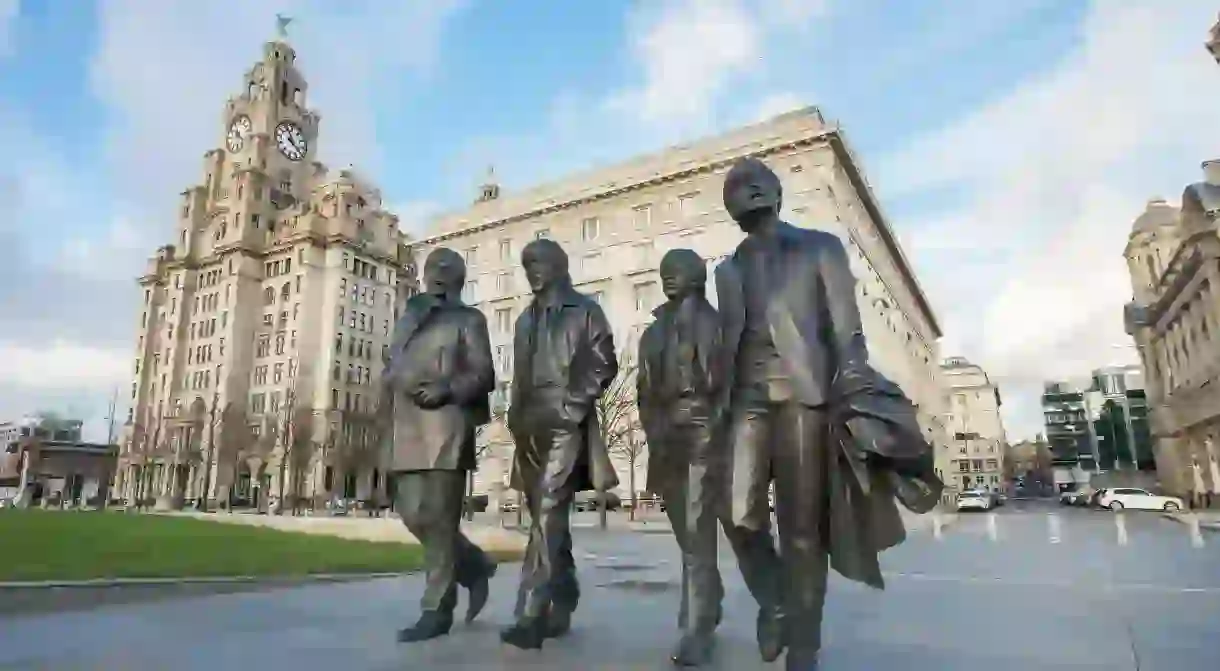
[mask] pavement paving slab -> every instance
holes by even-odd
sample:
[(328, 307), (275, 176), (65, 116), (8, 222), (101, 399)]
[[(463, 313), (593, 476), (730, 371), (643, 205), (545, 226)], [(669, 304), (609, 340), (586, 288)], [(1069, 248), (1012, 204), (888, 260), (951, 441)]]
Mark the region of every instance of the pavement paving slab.
[[(923, 528), (883, 558), (889, 584), (883, 593), (834, 578), (827, 604), (823, 669), (830, 671), (873, 671), (896, 668), (907, 671), (1026, 670), (1186, 671), (1213, 667), (1220, 654), (1220, 543), (1196, 549), (1181, 541), (1181, 526), (1157, 516), (1130, 520), (1131, 545), (1117, 545), (1112, 517), (1063, 512), (1062, 543), (1048, 543), (1044, 511), (1013, 511), (999, 517), (1000, 532), (992, 540), (986, 516), (963, 516), (939, 539)], [(414, 620), (422, 584), (418, 576), (206, 596), (7, 619), (0, 624), (0, 669), (200, 671), (222, 668), (369, 671), (416, 669), (499, 669), (529, 671), (585, 669), (669, 669), (668, 653), (676, 635), (678, 556), (672, 536), (619, 530), (576, 532), (576, 554), (585, 595), (570, 635), (535, 653), (506, 648), (499, 642), (498, 629), (510, 622), (518, 570), (509, 564), (495, 577), (491, 603), (478, 623), (456, 626), (449, 637), (413, 646), (395, 643), (394, 630)], [(756, 607), (741, 582), (731, 553), (722, 547), (722, 573), (726, 582), (725, 621), (719, 634), (715, 669), (750, 671), (781, 668), (759, 660), (752, 632)], [(1178, 581), (1170, 581), (1168, 566), (1178, 567)]]

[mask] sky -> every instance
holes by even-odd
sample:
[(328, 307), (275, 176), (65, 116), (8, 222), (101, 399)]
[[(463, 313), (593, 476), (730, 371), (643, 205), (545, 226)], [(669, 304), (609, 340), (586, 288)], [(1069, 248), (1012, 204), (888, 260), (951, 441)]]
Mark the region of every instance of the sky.
[[(342, 0), (0, 0), (0, 250), (0, 420), (43, 409), (84, 418), (91, 437), (105, 438), (109, 399), (133, 377), (138, 276), (152, 250), (172, 239), (177, 195), (203, 178), (203, 153), (223, 141), (223, 106), (274, 31), (277, 12), (294, 17), (288, 32), (310, 86), (310, 104), (321, 113), (320, 158), (333, 167), (354, 166), (379, 186), (409, 232), (423, 230), (430, 215), (468, 205), (490, 164), (506, 190), (519, 189), (812, 104), (842, 124), (945, 329), (941, 354), (968, 356), (1000, 383), (1009, 438), (1030, 437), (1041, 428), (1038, 394), (1043, 380), (1082, 376), (1103, 365), (1136, 361), (1120, 310), (1132, 293), (1122, 252), (1132, 223), (1153, 196), (1175, 201), (1220, 149), (1220, 68), (1202, 46), (1217, 15), (1212, 0), (768, 0), (590, 0), (570, 4), (535, 0)], [(126, 395), (118, 394), (118, 417), (125, 417)]]

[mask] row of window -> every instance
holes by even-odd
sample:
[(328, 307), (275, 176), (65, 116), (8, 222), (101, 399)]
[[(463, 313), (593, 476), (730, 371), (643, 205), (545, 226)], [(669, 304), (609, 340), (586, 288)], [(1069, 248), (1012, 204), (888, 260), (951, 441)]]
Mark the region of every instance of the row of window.
[[(346, 310), (341, 306), (337, 308), (336, 317), (337, 325), (341, 328), (345, 326), (345, 315), (347, 319), (346, 326), (351, 329), (357, 329), (363, 332), (370, 333), (374, 333), (376, 320), (375, 315), (371, 315), (353, 310)], [(382, 336), (388, 336), (390, 331), (390, 321), (387, 319), (382, 319)]]
[(284, 379), (286, 369), (288, 378), (295, 377), (296, 369), (296, 359), (290, 359), (287, 363), (281, 362), (274, 363), (270, 367), (265, 364), (259, 365), (254, 367), (252, 373), (252, 382), (255, 386), (268, 384), (268, 373), (270, 369), (271, 376), (270, 379), (272, 384), (280, 384)]
[[(350, 302), (371, 306), (376, 306), (376, 301), (377, 291), (376, 287), (353, 283), (350, 288)], [(349, 298), (347, 282), (346, 278), (341, 278), (339, 286), (339, 295), (340, 299)], [(393, 295), (389, 290), (383, 293), (383, 303), (385, 308), (389, 309), (393, 307)]]
[[(275, 334), (274, 345), (274, 349), (277, 356), (284, 355), (286, 350), (286, 346), (294, 350), (297, 345), (297, 330), (292, 330), (289, 341), (287, 332), (281, 331)], [(256, 340), (256, 345), (255, 358), (264, 358), (271, 355), (272, 339), (270, 334), (260, 334)]]
[(999, 463), (997, 459), (973, 459), (971, 460), (956, 460), (955, 462), (958, 472), (963, 473), (996, 471), (999, 467)]

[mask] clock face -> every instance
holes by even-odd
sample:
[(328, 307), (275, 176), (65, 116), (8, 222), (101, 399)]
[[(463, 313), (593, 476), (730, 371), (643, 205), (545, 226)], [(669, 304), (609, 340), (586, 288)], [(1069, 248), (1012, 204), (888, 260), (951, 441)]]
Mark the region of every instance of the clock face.
[(250, 118), (244, 115), (240, 115), (234, 119), (230, 125), (227, 135), (226, 144), (230, 152), (235, 153), (239, 152), (244, 146), (244, 140), (250, 133), (252, 129)]
[(294, 123), (286, 121), (278, 124), (275, 131), (276, 144), (280, 152), (291, 161), (299, 161), (308, 153), (308, 141), (301, 129)]

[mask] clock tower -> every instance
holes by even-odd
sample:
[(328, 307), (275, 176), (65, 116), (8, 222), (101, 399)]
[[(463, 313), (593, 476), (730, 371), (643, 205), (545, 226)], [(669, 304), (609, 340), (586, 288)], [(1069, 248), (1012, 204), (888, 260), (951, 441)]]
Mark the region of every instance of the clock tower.
[[(181, 193), (174, 243), (160, 248), (139, 280), (144, 299), (137, 334), (136, 370), (130, 394), (133, 408), (126, 433), (124, 453), (128, 498), (150, 487), (164, 505), (179, 506), (191, 492), (264, 508), (273, 490), (278, 500), (297, 487), (316, 492), (328, 478), (322, 459), (305, 451), (338, 432), (346, 413), (370, 414), (377, 403), (380, 355), (388, 348), (401, 285), (413, 283), (409, 249), (394, 215), (383, 208), (381, 192), (351, 169), (331, 176), (317, 158), (319, 115), (307, 106), (307, 85), (296, 65), (297, 54), (284, 35), (285, 18), (281, 17), (279, 37), (263, 45), (262, 57), (245, 72), (240, 89), (225, 102), (214, 147), (204, 152), (203, 180)], [(385, 487), (375, 466), (355, 476), (369, 488)]]

